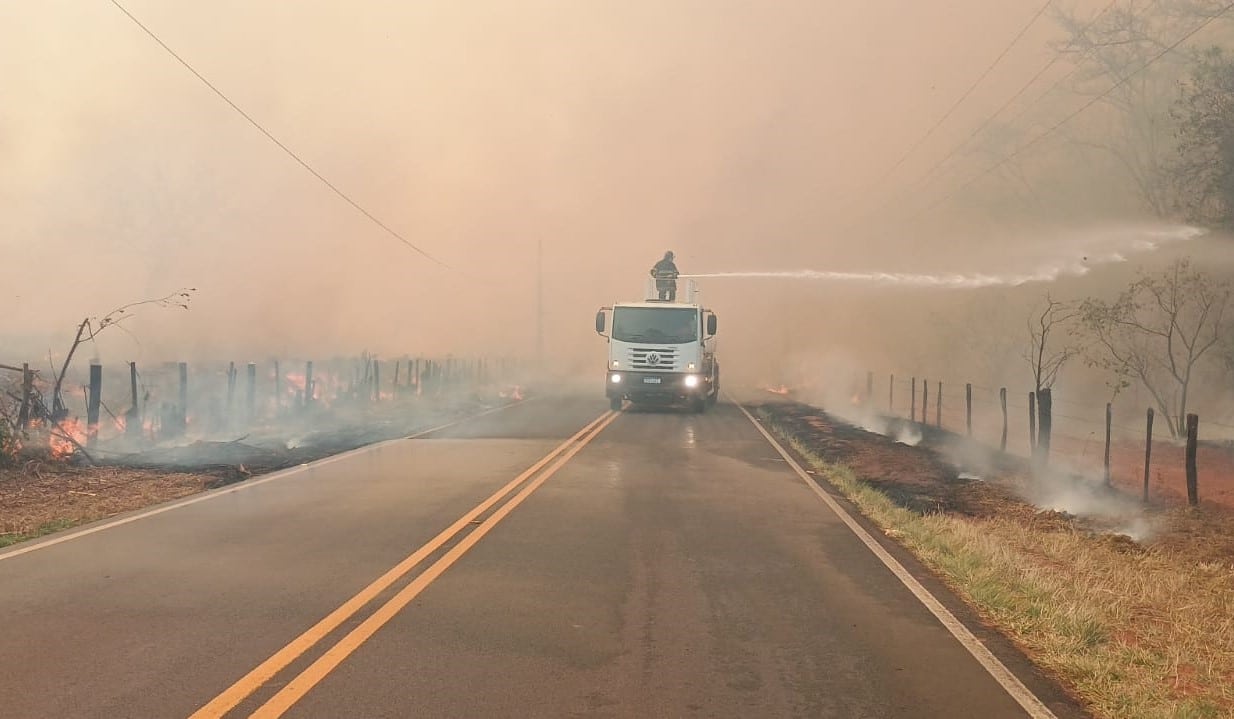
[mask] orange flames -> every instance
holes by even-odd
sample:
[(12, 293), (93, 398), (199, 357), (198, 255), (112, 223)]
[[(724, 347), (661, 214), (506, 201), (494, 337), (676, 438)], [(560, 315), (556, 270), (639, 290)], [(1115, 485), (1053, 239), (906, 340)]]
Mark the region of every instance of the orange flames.
[(62, 420), (59, 424), (59, 430), (54, 426), (50, 428), (49, 437), (49, 444), (53, 457), (60, 458), (72, 455), (76, 450), (78, 445), (84, 445), (87, 440), (87, 426), (75, 417)]
[[(315, 368), (313, 376), (310, 401), (328, 405), (344, 391), (345, 385), (341, 376)], [(292, 371), (284, 372), (282, 377), (285, 394), (292, 399), (302, 398), (306, 388), (306, 376), (304, 372)]]
[[(52, 457), (58, 459), (67, 458), (76, 452), (78, 445), (84, 446), (88, 440), (87, 425), (74, 417), (63, 420), (57, 425), (41, 420), (32, 420), (26, 432), (31, 441), (41, 444), (44, 439)], [(22, 446), (19, 441), (18, 447)]]

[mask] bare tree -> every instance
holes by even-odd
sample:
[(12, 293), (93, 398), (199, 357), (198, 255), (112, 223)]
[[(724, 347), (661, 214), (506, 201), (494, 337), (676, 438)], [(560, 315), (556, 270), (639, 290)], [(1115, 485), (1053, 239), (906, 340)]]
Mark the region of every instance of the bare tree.
[(1056, 300), (1047, 293), (1043, 304), (1032, 310), (1027, 322), (1029, 345), (1023, 355), (1032, 370), (1035, 392), (1045, 389), (1052, 389), (1062, 368), (1079, 353), (1079, 347), (1065, 339), (1059, 342), (1057, 336), (1079, 317), (1079, 309), (1073, 304)]
[(1225, 339), (1225, 314), (1231, 299), (1231, 285), (1191, 268), (1190, 259), (1179, 259), (1172, 267), (1157, 275), (1142, 275), (1110, 304), (1094, 297), (1084, 301), (1080, 308), (1080, 323), (1095, 342), (1094, 352), (1087, 358), (1091, 365), (1112, 371), (1122, 387), (1130, 380), (1138, 381), (1149, 393), (1166, 421), (1172, 436), (1177, 437), (1184, 426), (1193, 377), (1201, 361)]
[(94, 341), (100, 333), (112, 327), (116, 327), (134, 315), (136, 310), (143, 307), (155, 307), (188, 309), (192, 295), (196, 290), (192, 288), (186, 288), (161, 298), (142, 300), (126, 304), (98, 317), (87, 317), (78, 325), (75, 336), (58, 371), (55, 373), (52, 391), (51, 421), (58, 422), (67, 416), (67, 408), (64, 403), (62, 393), (63, 382), (77, 350), (83, 343)]

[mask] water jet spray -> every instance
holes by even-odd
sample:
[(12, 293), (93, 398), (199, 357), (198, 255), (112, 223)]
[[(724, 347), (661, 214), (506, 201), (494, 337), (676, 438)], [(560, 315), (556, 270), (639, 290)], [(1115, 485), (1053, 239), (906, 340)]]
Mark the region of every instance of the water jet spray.
[(1089, 274), (1095, 266), (1127, 262), (1128, 255), (1155, 251), (1165, 244), (1191, 240), (1206, 234), (1205, 229), (1189, 226), (1177, 226), (1168, 228), (1140, 228), (1127, 233), (1133, 237), (1125, 247), (1102, 253), (1093, 252), (1077, 253), (1081, 259), (1062, 259), (1046, 263), (1031, 273), (915, 273), (872, 271), (840, 271), (803, 269), (779, 271), (746, 271), (682, 274), (680, 278), (698, 278), (721, 279), (736, 278), (759, 279), (796, 279), (923, 288), (960, 289), (974, 289), (990, 287), (1015, 287), (1030, 283), (1053, 282), (1065, 277), (1077, 277)]

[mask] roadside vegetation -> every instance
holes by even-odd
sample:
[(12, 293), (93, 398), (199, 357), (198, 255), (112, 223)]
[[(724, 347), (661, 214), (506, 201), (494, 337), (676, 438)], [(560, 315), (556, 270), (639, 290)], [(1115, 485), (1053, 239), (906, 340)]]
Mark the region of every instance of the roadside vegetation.
[[(1170, 717), (1234, 717), (1234, 554), (1215, 560), (1211, 546), (1192, 554), (1187, 542), (1136, 543), (1124, 536), (1103, 532), (1072, 517), (1035, 509), (983, 483), (969, 502), (937, 501), (930, 510), (907, 501), (892, 477), (870, 482), (817, 443), (812, 429), (769, 405), (761, 411), (770, 428), (887, 534), (912, 552), (980, 613), (981, 618), (1014, 640), (1032, 660), (1074, 692), (1096, 716), (1114, 719)], [(1193, 511), (1163, 515), (1173, 531), (1199, 535), (1196, 540), (1223, 545), (1226, 552), (1234, 545), (1229, 535), (1204, 537), (1203, 530), (1230, 523), (1230, 516), (1200, 518)], [(929, 449), (900, 447), (896, 450), (920, 454), (926, 463)], [(891, 440), (865, 432), (876, 447)]]

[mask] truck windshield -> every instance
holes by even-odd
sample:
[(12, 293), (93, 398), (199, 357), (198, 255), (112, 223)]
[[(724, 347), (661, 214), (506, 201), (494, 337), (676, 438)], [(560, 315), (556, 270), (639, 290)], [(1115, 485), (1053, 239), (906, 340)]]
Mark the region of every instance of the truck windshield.
[(699, 326), (697, 310), (685, 308), (619, 308), (614, 311), (612, 336), (614, 340), (625, 342), (643, 342), (665, 344), (680, 344), (698, 340)]

